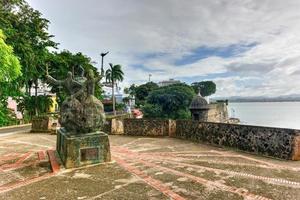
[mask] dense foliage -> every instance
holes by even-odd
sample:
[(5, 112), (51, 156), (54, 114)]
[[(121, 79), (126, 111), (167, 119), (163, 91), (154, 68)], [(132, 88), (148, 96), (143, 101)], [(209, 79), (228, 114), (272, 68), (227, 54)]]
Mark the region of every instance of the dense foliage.
[(0, 30), (0, 82), (8, 82), (14, 80), (19, 76), (21, 75), (21, 67), (20, 63), (18, 59), (13, 53), (13, 48), (5, 43), (5, 37), (1, 29)]
[(53, 36), (48, 33), (48, 29), (49, 21), (41, 16), (43, 15), (39, 11), (35, 10), (28, 5), (24, 0), (0, 0), (0, 27), (3, 31), (7, 38), (6, 42), (13, 47), (15, 53), (20, 59), (23, 74), (20, 80), (19, 80), (26, 89), (26, 93), (29, 94), (31, 86), (35, 83), (37, 83), (37, 79), (41, 77), (41, 70), (45, 65), (45, 60), (49, 52), (48, 48), (55, 48), (57, 44), (52, 41)]
[(12, 111), (7, 108), (7, 100), (9, 96), (11, 97), (15, 97), (20, 96), (23, 94), (19, 91), (19, 87), (18, 83), (12, 82), (1, 82), (0, 85), (0, 126), (11, 125), (16, 123), (15, 115), (14, 115)]
[[(49, 75), (58, 80), (62, 80), (66, 78), (67, 72), (70, 71), (76, 76), (84, 76), (83, 72), (88, 70), (91, 69), (93, 70), (96, 78), (100, 76), (101, 75), (97, 72), (97, 68), (93, 66), (93, 64), (90, 58), (86, 56), (81, 53), (78, 53), (74, 54), (66, 50), (62, 51), (63, 52), (49, 54), (49, 55), (46, 62), (47, 62), (48, 67), (49, 71)], [(62, 88), (56, 85), (50, 84), (49, 84), (52, 88), (52, 92), (57, 94), (58, 99), (58, 103), (61, 104), (65, 98), (66, 94), (66, 91)], [(95, 96), (100, 99), (102, 99), (102, 94), (103, 92), (100, 85), (96, 83), (95, 90)], [(42, 79), (44, 78), (43, 76)]]
[[(35, 10), (28, 5), (28, 3), (23, 0), (0, 0), (0, 27), (6, 37), (5, 43), (13, 48), (13, 52), (19, 59), (19, 63), (22, 67), (22, 76), (14, 80), (13, 83), (1, 83), (0, 88), (2, 106), (2, 110), (6, 109), (7, 96), (11, 96), (15, 98), (23, 96), (20, 88), (25, 88), (25, 95), (30, 95), (30, 89), (34, 84), (36, 89), (38, 86), (38, 80), (41, 76), (43, 74), (41, 68), (45, 67), (45, 61), (49, 53), (49, 48), (55, 48), (56, 44), (51, 40), (52, 36), (48, 33), (48, 27), (49, 21), (43, 18), (41, 13)], [(36, 101), (32, 106), (37, 110), (36, 108), (40, 103)], [(1, 75), (5, 75), (11, 71), (6, 69)], [(21, 74), (19, 67), (13, 69), (16, 70), (17, 74)]]
[[(65, 79), (67, 71), (71, 71), (75, 74), (81, 74), (83, 68), (84, 70), (91, 69), (95, 72), (95, 77), (99, 76), (97, 70), (93, 65), (91, 59), (81, 53), (74, 54), (68, 51), (59, 52), (53, 52), (57, 47), (58, 44), (53, 41), (54, 36), (49, 34), (48, 27), (50, 22), (42, 16), (40, 12), (31, 8), (25, 0), (0, 0), (0, 90), (0, 107), (1, 111), (0, 118), (4, 124), (9, 121), (8, 116), (9, 110), (6, 109), (8, 95), (21, 101), (22, 109), (26, 110), (29, 115), (36, 115), (44, 113), (47, 110), (45, 106), (49, 105), (50, 98), (46, 97), (37, 97), (37, 91), (39, 80), (45, 81), (45, 72), (46, 66), (48, 66), (50, 75), (57, 79)], [(52, 85), (52, 92), (56, 93), (59, 98), (59, 103), (63, 101), (66, 93), (60, 88)], [(96, 98), (102, 98), (102, 91), (100, 86), (96, 84), (95, 93)], [(31, 94), (31, 87), (35, 88), (34, 94)], [(13, 83), (8, 81), (13, 79)], [(23, 92), (22, 88), (25, 88), (25, 92)], [(3, 119), (5, 117), (8, 119)]]
[(11, 125), (16, 123), (16, 120), (13, 112), (12, 112), (8, 109), (6, 107), (0, 106), (0, 126), (4, 126)]
[(18, 59), (14, 54), (13, 49), (12, 47), (6, 44), (5, 40), (6, 38), (1, 29), (0, 30), (0, 126), (9, 125), (14, 124), (16, 120), (15, 119), (14, 113), (10, 111), (7, 107), (7, 99), (10, 95), (11, 96), (19, 95), (18, 84), (12, 82), (12, 81), (17, 79), (21, 74), (21, 67), (20, 63)]
[(159, 88), (157, 84), (153, 82), (147, 82), (147, 83), (140, 85), (134, 88), (131, 89), (134, 90), (136, 105), (139, 106), (145, 105), (146, 101), (147, 98), (150, 93), (155, 90)]
[[(25, 96), (21, 98), (20, 97), (18, 107), (19, 111), (21, 111), (23, 115), (32, 116), (35, 114), (37, 108), (37, 112), (40, 114), (38, 115), (46, 114), (48, 111), (48, 109), (52, 103), (52, 99), (47, 96), (36, 96), (38, 97), (32, 96)], [(37, 101), (38, 105), (34, 105)]]
[(181, 119), (185, 119), (190, 118), (190, 113), (189, 109), (188, 109), (192, 99), (194, 97), (195, 93), (192, 88), (188, 85), (184, 84), (175, 84), (169, 86), (161, 87), (157, 88), (150, 93), (146, 100), (146, 104), (142, 107), (143, 111), (145, 117), (150, 118), (160, 118)]
[(135, 93), (137, 86), (134, 84), (133, 83), (130, 87), (126, 88), (124, 88), (124, 93), (128, 95), (129, 99), (133, 99), (136, 94), (136, 91)]
[(212, 81), (203, 81), (199, 82), (196, 82), (192, 83), (192, 86), (195, 92), (198, 93), (200, 88), (200, 94), (204, 97), (209, 96), (215, 93), (216, 91), (216, 84)]

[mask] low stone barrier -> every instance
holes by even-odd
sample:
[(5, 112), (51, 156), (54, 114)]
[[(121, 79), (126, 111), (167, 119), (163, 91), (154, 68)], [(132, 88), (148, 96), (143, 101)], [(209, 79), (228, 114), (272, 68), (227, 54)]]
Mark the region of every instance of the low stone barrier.
[(207, 143), (219, 146), (224, 146), (238, 149), (240, 150), (268, 156), (291, 160), (300, 160), (300, 130), (269, 127), (222, 123), (206, 122), (202, 122), (191, 120), (177, 120), (151, 119), (115, 119), (110, 122), (110, 134), (117, 134), (139, 136), (149, 136), (153, 137), (158, 136), (167, 136), (199, 142)]
[(32, 119), (32, 123), (31, 132), (43, 132), (50, 133), (51, 131), (51, 121), (50, 117), (46, 116), (38, 116), (40, 117), (36, 117)]
[(146, 136), (169, 136), (169, 134), (173, 131), (174, 135), (175, 133), (174, 124), (175, 124), (172, 120), (154, 119), (124, 119), (123, 123), (124, 127), (124, 133), (125, 135)]
[(239, 149), (244, 151), (251, 152), (267, 156), (277, 157), (277, 158), (293, 160), (300, 160), (300, 130), (278, 128), (231, 124), (222, 123), (202, 122), (190, 120), (176, 120), (176, 131), (173, 137), (190, 140), (197, 142), (204, 142), (220, 146), (225, 146)]

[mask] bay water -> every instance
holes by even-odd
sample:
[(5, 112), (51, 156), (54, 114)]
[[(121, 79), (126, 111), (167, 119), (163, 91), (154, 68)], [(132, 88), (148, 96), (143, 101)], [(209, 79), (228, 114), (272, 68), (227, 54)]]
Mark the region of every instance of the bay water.
[(296, 129), (300, 129), (300, 102), (247, 102), (237, 103), (229, 102), (228, 108), (229, 116), (232, 117), (239, 118), (242, 124), (263, 126), (274, 127), (289, 128)]

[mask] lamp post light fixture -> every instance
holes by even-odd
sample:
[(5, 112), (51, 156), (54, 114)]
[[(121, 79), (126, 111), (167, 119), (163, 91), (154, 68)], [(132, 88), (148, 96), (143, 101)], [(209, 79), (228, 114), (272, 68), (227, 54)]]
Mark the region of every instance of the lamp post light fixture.
[(101, 75), (104, 75), (103, 63), (104, 57), (105, 56), (109, 53), (109, 51), (105, 53), (102, 53), (100, 54), (102, 59), (101, 60)]

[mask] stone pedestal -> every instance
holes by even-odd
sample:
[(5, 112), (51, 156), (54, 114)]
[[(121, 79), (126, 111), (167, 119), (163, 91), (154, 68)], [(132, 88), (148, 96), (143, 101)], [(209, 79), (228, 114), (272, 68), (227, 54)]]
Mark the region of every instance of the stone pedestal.
[(69, 134), (63, 129), (59, 129), (57, 136), (57, 145), (56, 149), (65, 167), (68, 168), (80, 167), (86, 165), (98, 163), (111, 161), (110, 147), (108, 135), (103, 132), (98, 132), (88, 133), (80, 135), (75, 135)]

